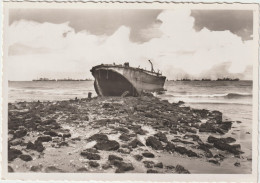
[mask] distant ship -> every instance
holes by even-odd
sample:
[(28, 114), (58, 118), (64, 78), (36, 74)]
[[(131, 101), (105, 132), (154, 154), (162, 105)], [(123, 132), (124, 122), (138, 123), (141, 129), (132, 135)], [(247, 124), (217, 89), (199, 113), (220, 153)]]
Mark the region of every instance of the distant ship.
[(93, 81), (90, 79), (73, 79), (69, 78), (65, 79), (54, 79), (44, 78), (40, 78), (38, 79), (34, 79), (31, 81)]
[(164, 90), (164, 85), (166, 78), (165, 76), (162, 76), (162, 74), (154, 71), (152, 62), (149, 60), (151, 67), (151, 71), (146, 70), (139, 68), (130, 67), (128, 62), (124, 63), (124, 65), (108, 64), (104, 64), (98, 65), (92, 68), (91, 72), (95, 79), (94, 83), (94, 87), (96, 92), (99, 96), (139, 96), (143, 92), (161, 91)]
[(219, 78), (215, 81), (239, 81), (239, 79), (237, 78), (233, 79), (226, 77), (228, 78)]

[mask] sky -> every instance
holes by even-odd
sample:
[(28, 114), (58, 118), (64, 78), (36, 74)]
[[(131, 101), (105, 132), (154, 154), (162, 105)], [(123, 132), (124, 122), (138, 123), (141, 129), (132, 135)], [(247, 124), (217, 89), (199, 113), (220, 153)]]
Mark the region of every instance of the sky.
[(7, 35), (8, 57), (8, 80), (30, 80), (42, 77), (57, 79), (66, 78), (82, 79), (87, 78), (92, 78), (90, 70), (95, 65), (112, 63), (121, 64), (129, 62), (130, 66), (150, 69), (149, 59), (153, 62), (155, 70), (159, 70), (169, 79), (178, 79), (185, 78), (198, 79), (207, 78), (214, 79), (226, 77), (245, 79), (252, 79), (253, 51), (253, 15), (252, 11), (238, 10), (194, 10), (187, 9), (183, 10), (117, 10), (113, 9), (105, 10), (45, 9), (11, 9), (9, 13), (9, 26)]

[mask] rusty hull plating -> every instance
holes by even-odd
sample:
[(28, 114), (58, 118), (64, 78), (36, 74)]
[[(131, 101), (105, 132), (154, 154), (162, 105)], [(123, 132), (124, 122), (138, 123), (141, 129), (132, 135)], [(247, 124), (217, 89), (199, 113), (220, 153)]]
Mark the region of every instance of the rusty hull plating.
[(151, 71), (144, 70), (139, 68), (134, 68), (129, 66), (129, 63), (125, 63), (124, 65), (101, 64), (96, 66), (91, 69), (92, 74), (95, 78), (94, 85), (96, 93), (100, 96), (139, 96), (143, 92), (159, 91), (164, 90), (163, 88), (165, 81), (166, 77), (158, 73)]

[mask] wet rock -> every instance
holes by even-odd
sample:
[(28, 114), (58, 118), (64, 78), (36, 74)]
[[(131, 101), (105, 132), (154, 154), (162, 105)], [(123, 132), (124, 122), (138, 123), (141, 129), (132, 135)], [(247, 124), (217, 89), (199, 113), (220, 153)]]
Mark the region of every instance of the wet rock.
[(158, 150), (162, 150), (163, 148), (163, 146), (161, 142), (154, 137), (152, 136), (151, 136), (147, 138), (146, 143), (147, 146), (151, 146), (153, 149)]
[(108, 139), (107, 135), (103, 134), (95, 134), (87, 139), (90, 141), (107, 141)]
[(87, 148), (89, 149), (85, 149), (83, 152), (95, 153), (99, 153), (99, 151), (97, 149), (93, 148)]
[(221, 150), (226, 151), (227, 151), (236, 155), (238, 155), (242, 153), (242, 152), (237, 149), (237, 148), (233, 146), (228, 144), (221, 141), (216, 141), (218, 142), (214, 142), (214, 147)]
[(89, 161), (88, 163), (90, 167), (91, 167), (95, 168), (100, 166), (100, 164), (94, 161)]
[(235, 139), (231, 137), (223, 138), (218, 138), (211, 136), (209, 136), (207, 140), (209, 143), (214, 143), (218, 141), (220, 141), (224, 143), (231, 143), (237, 141)]
[(46, 142), (48, 142), (52, 140), (52, 137), (50, 136), (41, 136), (37, 138), (37, 141)]
[(48, 173), (62, 172), (64, 172), (64, 171), (54, 166), (50, 166), (46, 168), (45, 167), (45, 172)]
[(234, 165), (234, 166), (239, 167), (242, 165), (238, 162), (237, 161)]
[(120, 135), (119, 138), (120, 139), (123, 141), (129, 141), (130, 139), (129, 135), (124, 133), (125, 134)]
[(97, 143), (94, 147), (99, 150), (111, 151), (118, 150), (120, 146), (118, 142), (114, 140), (108, 140), (106, 141), (101, 141), (97, 142)]
[(233, 123), (229, 121), (227, 122), (222, 122), (219, 126), (219, 128), (224, 129), (222, 130), (229, 131), (231, 128), (232, 124)]
[(135, 155), (133, 156), (137, 161), (141, 161), (143, 158), (143, 156), (139, 155)]
[(63, 141), (59, 143), (58, 144), (59, 147), (64, 146), (69, 146), (68, 142)]
[(154, 167), (161, 168), (163, 168), (163, 163), (161, 162), (156, 164), (155, 163)]
[(146, 173), (160, 173), (156, 170), (150, 169), (146, 171), (148, 172)]
[(145, 167), (148, 168), (153, 168), (155, 163), (152, 161), (143, 161)]
[(218, 160), (214, 159), (209, 159), (208, 162), (218, 165), (220, 165), (220, 162)]
[(23, 154), (18, 157), (24, 161), (31, 161), (32, 159), (33, 158), (29, 155), (25, 155)]
[(198, 155), (196, 153), (191, 150), (189, 150), (184, 147), (180, 146), (176, 146), (175, 149), (175, 151), (181, 154), (186, 155), (190, 157), (198, 157)]
[(37, 139), (33, 144), (30, 140), (27, 144), (27, 147), (25, 148), (35, 150), (39, 152), (41, 152), (45, 149), (44, 148), (41, 141), (37, 141)]
[(212, 158), (213, 156), (212, 152), (209, 150), (208, 146), (203, 143), (199, 143), (198, 149), (200, 149), (204, 151), (205, 152), (205, 156), (208, 158)]
[(26, 136), (27, 132), (27, 130), (25, 129), (18, 129), (20, 130), (16, 130), (14, 133), (14, 138), (20, 138)]
[(161, 132), (158, 133), (153, 136), (157, 137), (160, 141), (167, 143), (168, 141), (168, 140), (165, 134)]
[(116, 160), (113, 162), (113, 165), (117, 167), (115, 174), (116, 173), (125, 173), (123, 172), (134, 170), (134, 168), (132, 164), (130, 163), (126, 163), (122, 161)]
[(170, 142), (169, 141), (165, 147), (165, 151), (166, 150), (170, 152), (174, 152), (175, 150), (175, 145), (172, 143)]
[(23, 141), (22, 139), (16, 139), (12, 141), (11, 140), (10, 145), (15, 146), (20, 145), (24, 142)]
[(14, 172), (13, 168), (10, 166), (8, 166), (8, 170), (9, 174), (10, 172)]
[(117, 160), (122, 161), (124, 159), (115, 155), (109, 155), (108, 158), (109, 161), (112, 161)]
[(63, 138), (67, 138), (71, 137), (71, 134), (69, 133), (64, 133), (63, 136)]
[(92, 153), (84, 151), (83, 150), (80, 154), (82, 155), (80, 156), (83, 156), (90, 160), (100, 160), (101, 158), (99, 154)]
[(58, 136), (58, 133), (54, 131), (46, 131), (45, 130), (44, 135), (48, 135), (49, 136), (54, 137)]
[(153, 154), (149, 152), (145, 152), (141, 154), (143, 155), (143, 156), (147, 158), (154, 158), (155, 157), (154, 154)]
[(87, 168), (83, 167), (79, 168), (78, 167), (77, 172), (88, 172)]
[(131, 150), (128, 148), (122, 148), (118, 149), (118, 153), (119, 152), (123, 154), (130, 154)]
[(107, 163), (107, 164), (102, 165), (102, 169), (106, 170), (110, 168), (112, 168), (112, 166), (111, 165)]
[(177, 138), (175, 139), (170, 140), (173, 142), (179, 142), (185, 144), (195, 144), (192, 142), (184, 141), (180, 139)]
[(36, 166), (32, 166), (30, 169), (30, 171), (37, 172), (41, 172), (42, 170), (42, 165), (38, 165)]
[(12, 161), (18, 157), (18, 156), (22, 154), (22, 152), (20, 150), (12, 148), (8, 149), (8, 161)]
[(209, 116), (216, 120), (217, 123), (221, 123), (222, 121), (222, 117), (223, 119), (222, 114), (220, 111), (211, 111)]
[(177, 165), (175, 169), (176, 173), (183, 174), (190, 174), (190, 172), (182, 166), (181, 165)]
[(133, 148), (135, 148), (139, 146), (144, 146), (144, 144), (137, 139), (133, 139), (135, 140), (131, 141), (128, 145)]

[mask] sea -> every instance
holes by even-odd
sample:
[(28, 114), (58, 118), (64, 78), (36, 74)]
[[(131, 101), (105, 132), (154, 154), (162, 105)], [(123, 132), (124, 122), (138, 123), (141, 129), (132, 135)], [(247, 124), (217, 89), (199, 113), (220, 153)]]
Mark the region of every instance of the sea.
[[(155, 95), (164, 100), (168, 100), (170, 102), (174, 102), (183, 101), (185, 105), (193, 108), (213, 110), (221, 111), (225, 120), (240, 121), (234, 123), (231, 131), (224, 136), (229, 136), (234, 137), (241, 146), (244, 156), (249, 160), (252, 156), (252, 111), (253, 107), (252, 103), (253, 101), (252, 97), (253, 85), (253, 81), (166, 81), (165, 86), (166, 92), (160, 95), (156, 94)], [(88, 93), (92, 92), (92, 97), (96, 96), (93, 83), (95, 81), (9, 81), (8, 84), (8, 102), (31, 101), (46, 101), (65, 100), (79, 98), (84, 98), (88, 97)], [(244, 169), (251, 170), (251, 163), (249, 161)]]

